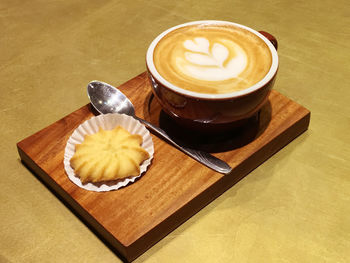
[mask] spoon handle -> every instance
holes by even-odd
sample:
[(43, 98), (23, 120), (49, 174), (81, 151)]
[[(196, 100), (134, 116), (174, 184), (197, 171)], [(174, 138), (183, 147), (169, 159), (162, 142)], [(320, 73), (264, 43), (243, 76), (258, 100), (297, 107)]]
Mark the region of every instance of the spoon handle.
[(220, 159), (217, 158), (209, 153), (203, 151), (192, 149), (185, 147), (183, 147), (178, 144), (172, 139), (169, 136), (165, 131), (158, 127), (150, 123), (143, 119), (139, 118), (136, 116), (133, 117), (141, 122), (147, 127), (161, 137), (166, 141), (174, 146), (183, 152), (199, 162), (216, 171), (223, 174), (227, 174), (231, 172), (232, 168), (225, 162)]

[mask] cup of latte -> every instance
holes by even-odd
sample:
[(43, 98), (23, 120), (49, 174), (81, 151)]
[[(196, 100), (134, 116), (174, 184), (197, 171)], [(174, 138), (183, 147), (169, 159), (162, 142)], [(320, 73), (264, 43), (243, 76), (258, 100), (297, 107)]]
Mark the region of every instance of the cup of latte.
[(165, 31), (155, 38), (148, 48), (146, 56), (146, 64), (153, 93), (164, 111), (179, 123), (191, 128), (203, 131), (228, 129), (236, 123), (249, 118), (256, 114), (266, 102), (278, 69), (277, 41), (268, 33), (256, 31), (246, 26), (231, 22), (210, 20), (190, 22), (173, 27)]

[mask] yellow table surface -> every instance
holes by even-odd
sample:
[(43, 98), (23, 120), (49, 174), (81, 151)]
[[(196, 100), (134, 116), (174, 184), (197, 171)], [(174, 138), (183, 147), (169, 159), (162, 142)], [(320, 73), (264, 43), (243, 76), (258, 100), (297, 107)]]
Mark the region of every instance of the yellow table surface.
[(0, 134), (1, 138), (0, 185), (0, 262), (122, 262), (116, 255), (28, 170), (21, 164), (16, 148), (16, 143), (88, 103), (85, 88), (90, 80), (99, 79), (117, 86), (145, 70), (145, 52), (151, 40), (168, 27), (188, 21), (208, 19), (226, 20), (244, 24), (258, 30), (265, 30), (275, 35), (279, 42), (280, 69), (274, 89), (311, 110), (311, 123), (308, 131), (299, 137), (202, 210), (139, 257), (134, 262), (350, 262), (350, 80), (348, 76), (350, 69), (350, 6), (347, 0), (305, 1), (191, 1), (104, 0), (100, 1), (40, 1), (0, 0), (0, 7)]

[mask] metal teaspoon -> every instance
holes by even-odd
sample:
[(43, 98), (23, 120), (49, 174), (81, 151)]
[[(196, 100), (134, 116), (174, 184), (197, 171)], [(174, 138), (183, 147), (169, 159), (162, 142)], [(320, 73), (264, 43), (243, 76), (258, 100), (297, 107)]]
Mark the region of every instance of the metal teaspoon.
[(87, 87), (88, 96), (93, 107), (101, 114), (114, 113), (126, 114), (133, 117), (145, 125), (149, 129), (162, 138), (167, 142), (199, 162), (220, 173), (227, 174), (231, 172), (232, 168), (225, 162), (206, 152), (183, 147), (178, 144), (162, 129), (136, 116), (133, 104), (130, 101), (120, 90), (106, 83), (99, 81), (91, 81)]

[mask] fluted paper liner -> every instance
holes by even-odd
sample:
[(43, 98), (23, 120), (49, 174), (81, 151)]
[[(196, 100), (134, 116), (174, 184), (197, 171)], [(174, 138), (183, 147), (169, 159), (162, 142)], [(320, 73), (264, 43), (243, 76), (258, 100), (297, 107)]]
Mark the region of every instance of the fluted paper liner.
[[(153, 158), (154, 151), (153, 142), (149, 132), (139, 121), (128, 115), (114, 113), (112, 114), (106, 114), (93, 117), (80, 125), (72, 134), (68, 140), (65, 148), (64, 159), (64, 168), (70, 180), (78, 186), (87, 190), (95, 191), (99, 192), (115, 190), (132, 183), (146, 171)], [(117, 125), (122, 127), (132, 134), (140, 134), (143, 138), (143, 142), (141, 146), (149, 153), (150, 157), (141, 164), (140, 169), (140, 174), (137, 176), (129, 177), (112, 181), (99, 183), (89, 183), (83, 184), (77, 175), (76, 177), (73, 169), (70, 164), (70, 160), (73, 156), (75, 152), (75, 145), (83, 142), (85, 135), (97, 133), (100, 127), (105, 130), (113, 130)]]

